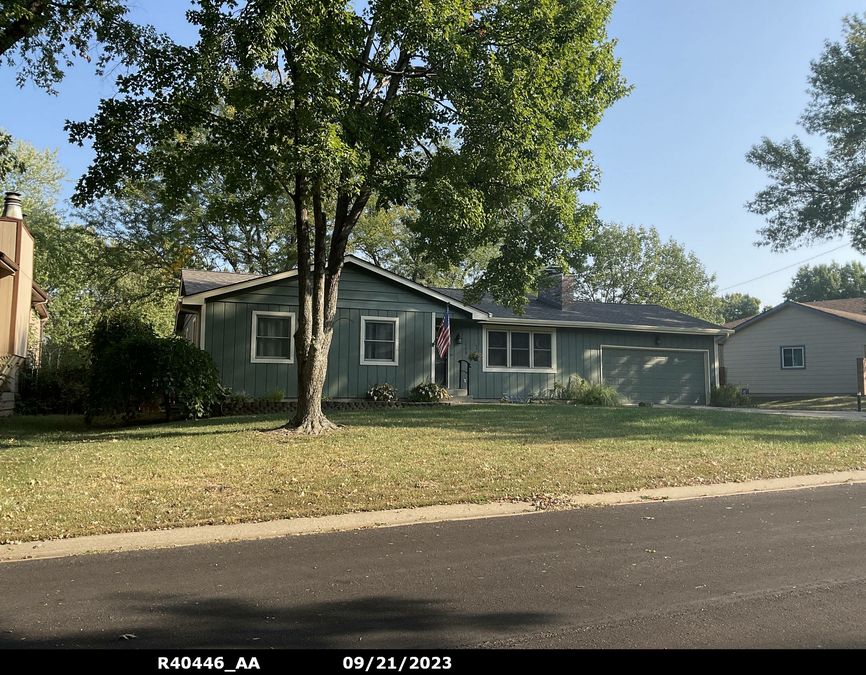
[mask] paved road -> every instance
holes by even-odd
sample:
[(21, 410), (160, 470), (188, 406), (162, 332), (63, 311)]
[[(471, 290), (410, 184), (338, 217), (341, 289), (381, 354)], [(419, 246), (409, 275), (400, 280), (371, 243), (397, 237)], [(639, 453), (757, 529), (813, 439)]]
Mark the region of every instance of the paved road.
[(161, 550), (0, 564), (0, 647), (56, 646), (137, 647), (623, 647), (866, 647), (866, 484), (671, 503), (651, 503), (535, 515)]

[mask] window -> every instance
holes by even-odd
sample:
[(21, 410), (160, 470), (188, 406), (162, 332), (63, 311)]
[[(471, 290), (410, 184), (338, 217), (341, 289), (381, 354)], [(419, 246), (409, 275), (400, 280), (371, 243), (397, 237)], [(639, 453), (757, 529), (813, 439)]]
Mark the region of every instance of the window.
[(294, 315), (286, 312), (266, 312), (254, 311), (252, 318), (252, 346), (251, 361), (255, 363), (293, 363), (293, 347)]
[(548, 333), (537, 333), (533, 335), (533, 359), (534, 367), (539, 368), (547, 368), (552, 367), (552, 335)]
[(511, 335), (511, 367), (530, 367), (530, 333), (514, 332)]
[(379, 365), (394, 366), (398, 365), (398, 327), (399, 319), (395, 317), (361, 317), (361, 365)]
[(782, 369), (805, 369), (805, 348), (802, 346), (796, 346), (794, 347), (781, 347), (781, 365)]
[(484, 371), (499, 371), (512, 370), (529, 372), (538, 370), (551, 372), (555, 370), (555, 362), (554, 333), (519, 330), (491, 330), (485, 330), (486, 340), (486, 355), (484, 363)]
[(500, 331), (490, 331), (487, 333), (488, 339), (488, 365), (498, 367), (508, 367), (508, 333)]

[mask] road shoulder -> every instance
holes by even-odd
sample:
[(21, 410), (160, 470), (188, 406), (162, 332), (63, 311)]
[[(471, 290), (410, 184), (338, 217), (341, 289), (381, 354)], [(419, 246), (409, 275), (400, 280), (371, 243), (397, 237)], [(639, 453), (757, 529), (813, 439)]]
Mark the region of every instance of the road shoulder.
[[(244, 541), (364, 529), (542, 513), (546, 510), (528, 502), (495, 502), (487, 504), (458, 504), (278, 520), (266, 522), (203, 526), (166, 530), (96, 535), (65, 539), (25, 542), (0, 546), (0, 562), (12, 562), (101, 553), (186, 546), (234, 541)], [(557, 507), (572, 508), (642, 503), (648, 501), (673, 501), (808, 488), (866, 482), (866, 471), (845, 471), (822, 474), (768, 479), (735, 483), (659, 488), (627, 492), (576, 495), (556, 502)]]

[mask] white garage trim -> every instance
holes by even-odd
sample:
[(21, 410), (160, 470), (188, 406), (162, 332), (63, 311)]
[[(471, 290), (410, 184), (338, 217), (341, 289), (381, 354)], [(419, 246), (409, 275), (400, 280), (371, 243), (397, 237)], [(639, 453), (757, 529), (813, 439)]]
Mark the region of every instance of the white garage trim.
[(709, 405), (711, 394), (710, 363), (710, 359), (709, 350), (705, 349), (662, 348), (658, 347), (643, 347), (620, 345), (600, 345), (600, 361), (599, 365), (600, 381), (604, 383), (603, 362), (603, 354), (605, 349), (632, 350), (636, 350), (658, 352), (681, 352), (704, 353), (705, 375), (705, 382), (706, 404)]

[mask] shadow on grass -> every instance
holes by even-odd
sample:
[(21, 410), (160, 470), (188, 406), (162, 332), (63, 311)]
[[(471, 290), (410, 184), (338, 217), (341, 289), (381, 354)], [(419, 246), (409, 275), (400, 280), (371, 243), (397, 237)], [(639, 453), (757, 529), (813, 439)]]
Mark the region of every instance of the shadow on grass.
[[(606, 440), (653, 441), (690, 444), (713, 443), (727, 438), (744, 439), (758, 443), (863, 443), (866, 438), (866, 423), (858, 421), (801, 418), (710, 410), (620, 408), (596, 408), (560, 405), (473, 405), (441, 407), (329, 412), (329, 418), (347, 427), (346, 432), (407, 429), (460, 432), (475, 441), (533, 444), (541, 442), (580, 442)], [(80, 416), (17, 417), (0, 422), (0, 451), (3, 436), (15, 439), (15, 447), (50, 442), (100, 442), (114, 439), (133, 441), (164, 441), (176, 438), (193, 439), (213, 435), (269, 432), (278, 428), (288, 420), (284, 413), (176, 421), (157, 425), (134, 426), (86, 427)], [(308, 442), (321, 437), (287, 436), (281, 441), (271, 434), (273, 442)]]
[[(449, 609), (436, 599), (411, 599), (383, 596), (286, 606), (266, 605), (235, 599), (201, 599), (193, 597), (136, 593), (122, 593), (105, 596), (98, 605), (105, 616), (134, 617), (99, 628), (80, 630), (80, 626), (51, 632), (49, 637), (8, 630), (0, 633), (0, 648), (242, 648), (332, 648), (387, 647), (442, 648), (448, 646), (448, 633), (455, 640), (469, 631), (501, 632), (536, 629), (554, 622), (554, 615), (531, 612), (460, 612)], [(122, 639), (123, 634), (133, 634), (135, 639)]]

